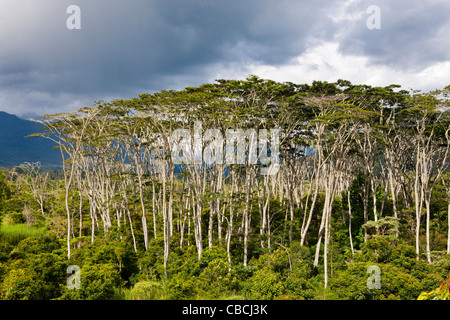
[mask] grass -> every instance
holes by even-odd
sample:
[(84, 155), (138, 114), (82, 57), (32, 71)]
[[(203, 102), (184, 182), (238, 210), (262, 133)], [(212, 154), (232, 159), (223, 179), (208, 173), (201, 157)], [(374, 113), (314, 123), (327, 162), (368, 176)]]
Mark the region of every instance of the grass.
[(26, 222), (21, 224), (15, 224), (11, 225), (7, 224), (2, 224), (0, 227), (0, 239), (2, 239), (15, 244), (28, 237), (39, 235), (43, 234), (46, 230), (46, 226), (39, 227), (31, 226), (28, 229)]

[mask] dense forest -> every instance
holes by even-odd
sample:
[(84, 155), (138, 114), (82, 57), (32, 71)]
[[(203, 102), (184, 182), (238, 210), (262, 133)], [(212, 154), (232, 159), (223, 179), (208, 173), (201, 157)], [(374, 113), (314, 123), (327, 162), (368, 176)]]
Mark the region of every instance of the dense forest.
[[(372, 299), (447, 299), (450, 288), (450, 111), (448, 97), (450, 87), (426, 93), (403, 90), (398, 86), (375, 87), (339, 80), (335, 83), (316, 81), (311, 84), (282, 83), (251, 76), (244, 80), (218, 80), (211, 84), (139, 95), (135, 98), (97, 102), (76, 112), (46, 115), (35, 120), (46, 127), (28, 139), (50, 139), (61, 152), (62, 166), (61, 171), (46, 171), (37, 163), (25, 163), (12, 168), (4, 168), (0, 176), (0, 299)], [(75, 289), (66, 280), (80, 276)]]

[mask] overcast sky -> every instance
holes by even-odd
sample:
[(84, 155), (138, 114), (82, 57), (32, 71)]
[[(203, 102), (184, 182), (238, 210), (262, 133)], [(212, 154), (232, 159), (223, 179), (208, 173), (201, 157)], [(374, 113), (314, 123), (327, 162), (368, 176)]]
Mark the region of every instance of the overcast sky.
[[(243, 79), (252, 74), (282, 82), (310, 83), (314, 80), (333, 81), (344, 79), (356, 83), (383, 86), (395, 83), (407, 90), (411, 88), (426, 91), (442, 88), (450, 84), (450, 0), (378, 0), (307, 1), (301, 0), (86, 0), (0, 0), (0, 110), (24, 117), (76, 110), (85, 106), (92, 106), (94, 101), (134, 97), (141, 93), (158, 91), (164, 89), (178, 89), (212, 82), (216, 79)], [(79, 22), (73, 12), (66, 13), (71, 4), (80, 7), (80, 29), (68, 29), (67, 24)], [(375, 11), (368, 10), (375, 5), (379, 10), (379, 21)]]

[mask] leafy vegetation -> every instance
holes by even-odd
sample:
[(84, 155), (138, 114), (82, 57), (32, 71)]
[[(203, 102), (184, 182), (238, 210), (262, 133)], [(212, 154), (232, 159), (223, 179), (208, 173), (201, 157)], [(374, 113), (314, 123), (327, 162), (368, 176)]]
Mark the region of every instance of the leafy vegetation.
[[(311, 85), (280, 83), (251, 76), (245, 80), (225, 80), (179, 91), (163, 91), (127, 100), (102, 101), (73, 113), (45, 115), (39, 120), (46, 130), (35, 135), (53, 139), (63, 158), (63, 168), (59, 171), (43, 171), (38, 163), (27, 163), (0, 171), (0, 299), (7, 299), (296, 299), (397, 300), (446, 299), (450, 269), (450, 200), (448, 87), (432, 93), (408, 92), (392, 85), (384, 88), (356, 85), (342, 79), (335, 83), (315, 82)], [(173, 150), (178, 148), (174, 133), (183, 133), (195, 140), (204, 136), (200, 149), (203, 163), (194, 158), (175, 163)], [(257, 133), (259, 153), (254, 161), (250, 150), (251, 136), (233, 142), (229, 149), (218, 143), (239, 130)], [(67, 284), (69, 266), (79, 266), (80, 289), (70, 289)], [(234, 161), (228, 161), (226, 150), (235, 150)]]
[(447, 280), (441, 284), (438, 288), (429, 292), (423, 292), (419, 295), (418, 300), (449, 300), (450, 292), (450, 278), (447, 278)]
[(45, 233), (46, 227), (44, 226), (36, 227), (38, 226), (29, 227), (23, 223), (18, 223), (10, 225), (8, 224), (3, 224), (0, 229), (0, 238), (4, 239), (12, 243), (17, 243), (26, 238), (38, 235)]

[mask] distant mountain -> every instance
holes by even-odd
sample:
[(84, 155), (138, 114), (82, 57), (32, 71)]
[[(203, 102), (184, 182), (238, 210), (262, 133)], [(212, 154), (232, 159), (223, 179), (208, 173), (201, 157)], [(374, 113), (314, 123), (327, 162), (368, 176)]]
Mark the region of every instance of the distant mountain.
[(59, 150), (54, 150), (55, 143), (47, 139), (39, 137), (30, 137), (26, 138), (28, 135), (42, 131), (43, 125), (32, 121), (21, 119), (17, 116), (0, 111), (0, 166), (4, 167), (17, 165), (24, 162), (41, 162), (43, 167), (51, 167), (62, 164), (61, 157)]

